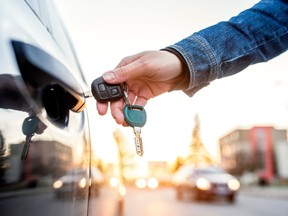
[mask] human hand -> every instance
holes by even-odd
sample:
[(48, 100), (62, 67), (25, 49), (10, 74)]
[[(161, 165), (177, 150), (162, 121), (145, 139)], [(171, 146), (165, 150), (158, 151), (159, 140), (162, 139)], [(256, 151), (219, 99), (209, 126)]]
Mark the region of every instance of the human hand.
[[(148, 100), (152, 98), (167, 92), (178, 89), (184, 89), (187, 87), (189, 80), (185, 80), (185, 73), (180, 59), (175, 55), (166, 51), (147, 51), (126, 57), (118, 64), (116, 68), (103, 74), (103, 79), (108, 83), (113, 84), (126, 83), (128, 91), (128, 96), (132, 104), (136, 104), (141, 106), (145, 106)], [(123, 101), (110, 102), (110, 107), (112, 116), (118, 124), (127, 125), (124, 119), (123, 113), (124, 103)], [(105, 115), (107, 112), (109, 104), (107, 103), (101, 103), (97, 102), (97, 110), (100, 115)]]

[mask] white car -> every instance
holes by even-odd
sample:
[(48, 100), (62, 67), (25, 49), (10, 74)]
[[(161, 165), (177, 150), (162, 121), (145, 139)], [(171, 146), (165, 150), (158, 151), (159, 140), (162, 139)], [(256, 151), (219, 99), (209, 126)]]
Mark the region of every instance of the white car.
[(71, 198), (74, 196), (73, 195), (78, 198), (85, 198), (85, 193), (88, 187), (92, 188), (91, 189), (90, 191), (91, 195), (96, 196), (96, 197), (100, 195), (100, 191), (102, 186), (104, 182), (104, 179), (102, 174), (98, 169), (94, 168), (93, 167), (91, 174), (91, 180), (87, 181), (89, 174), (86, 169), (73, 169), (69, 171), (63, 176), (55, 181), (53, 184), (53, 188), (55, 192), (56, 197), (59, 198)]
[[(26, 216), (39, 215), (45, 216), (54, 215), (69, 216), (74, 215), (85, 216), (97, 214), (99, 203), (89, 206), (93, 192), (93, 172), (91, 167), (92, 156), (88, 118), (83, 92), (89, 88), (79, 65), (69, 38), (53, 4), (51, 0), (0, 0), (0, 120), (0, 216), (28, 215)], [(70, 199), (62, 201), (54, 198), (53, 183), (68, 171), (79, 167), (88, 174), (81, 177), (81, 198), (77, 193), (77, 188), (70, 188)]]
[(235, 197), (240, 187), (240, 182), (233, 176), (227, 173), (222, 169), (218, 167), (211, 166), (205, 167), (199, 167), (191, 165), (184, 165), (175, 173), (172, 179), (172, 183), (175, 188), (177, 196), (177, 199), (184, 199), (187, 194), (197, 200), (203, 199), (226, 198), (230, 202), (235, 202)]

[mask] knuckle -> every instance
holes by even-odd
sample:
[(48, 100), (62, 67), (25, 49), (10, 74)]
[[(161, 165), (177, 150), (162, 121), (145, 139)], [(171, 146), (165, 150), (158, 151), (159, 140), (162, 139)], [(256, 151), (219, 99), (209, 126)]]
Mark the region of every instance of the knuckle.
[(116, 74), (117, 72), (118, 78), (120, 78), (121, 80), (125, 80), (125, 79), (128, 73), (128, 71), (127, 67), (123, 66), (124, 67), (120, 67), (116, 69)]

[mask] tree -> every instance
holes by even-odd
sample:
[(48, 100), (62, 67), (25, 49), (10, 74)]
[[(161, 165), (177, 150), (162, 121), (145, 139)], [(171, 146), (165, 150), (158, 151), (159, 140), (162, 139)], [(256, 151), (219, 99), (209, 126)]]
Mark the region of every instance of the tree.
[(213, 161), (210, 155), (205, 147), (202, 142), (200, 134), (200, 129), (199, 118), (197, 114), (195, 116), (195, 124), (192, 133), (192, 142), (189, 147), (189, 152), (188, 156), (184, 159), (184, 163), (187, 164), (193, 164), (197, 166), (198, 165), (203, 164), (207, 165), (208, 164), (212, 164)]

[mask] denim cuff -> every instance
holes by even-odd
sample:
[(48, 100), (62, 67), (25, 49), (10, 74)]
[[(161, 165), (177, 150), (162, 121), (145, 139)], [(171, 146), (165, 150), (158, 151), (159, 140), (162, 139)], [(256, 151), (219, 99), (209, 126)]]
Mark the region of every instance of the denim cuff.
[(182, 61), (184, 61), (188, 71), (190, 75), (189, 78), (189, 85), (188, 89), (184, 90), (184, 93), (191, 97), (197, 92), (204, 87), (210, 84), (212, 80), (216, 79), (217, 75), (217, 61), (214, 52), (210, 46), (205, 40), (205, 39), (198, 35), (194, 34), (173, 45), (167, 47), (166, 49), (171, 50), (175, 50), (173, 51), (179, 54), (176, 56), (181, 56)]

